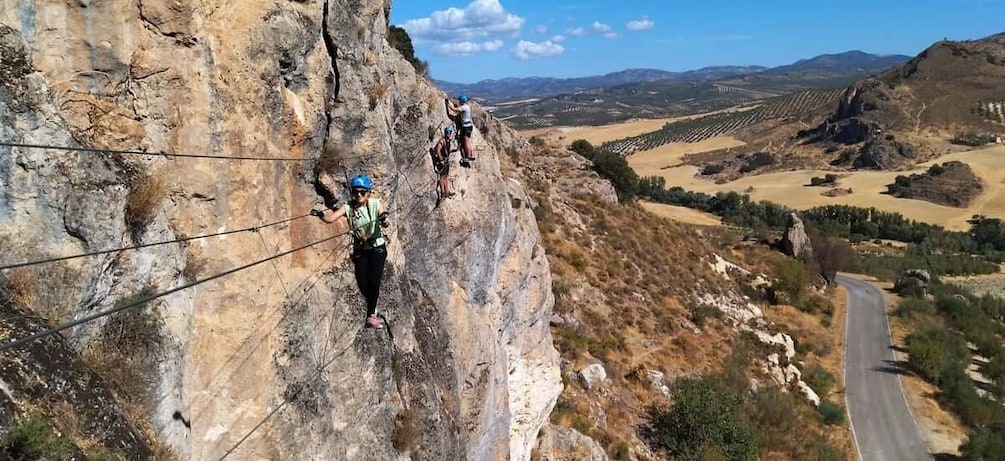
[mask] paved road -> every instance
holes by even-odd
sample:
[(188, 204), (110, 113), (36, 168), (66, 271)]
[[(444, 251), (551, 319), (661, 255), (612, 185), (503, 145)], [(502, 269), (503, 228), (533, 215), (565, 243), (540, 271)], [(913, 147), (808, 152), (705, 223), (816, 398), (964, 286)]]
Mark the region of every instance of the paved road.
[(872, 285), (840, 274), (836, 281), (848, 290), (848, 309), (845, 358), (845, 383), (847, 404), (859, 456), (862, 461), (912, 461), (932, 459), (923, 442), (903, 393), (890, 340), (888, 323), (882, 292)]

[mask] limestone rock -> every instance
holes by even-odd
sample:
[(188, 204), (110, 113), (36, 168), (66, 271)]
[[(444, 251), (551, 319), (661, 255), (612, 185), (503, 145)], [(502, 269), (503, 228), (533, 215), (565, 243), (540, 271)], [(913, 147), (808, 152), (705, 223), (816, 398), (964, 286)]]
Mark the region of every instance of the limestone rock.
[(786, 219), (786, 228), (781, 243), (782, 251), (787, 255), (798, 258), (808, 258), (812, 257), (812, 246), (809, 238), (806, 233), (804, 225), (802, 221), (795, 213), (791, 213)]
[(903, 272), (899, 278), (895, 281), (894, 289), (898, 294), (919, 296), (923, 296), (927, 293), (927, 289), (931, 281), (931, 276), (926, 270), (918, 269), (911, 269)]
[(815, 406), (819, 406), (821, 402), (819, 395), (806, 383), (801, 380), (797, 382), (797, 386), (809, 402), (810, 402)]
[(763, 313), (757, 305), (751, 303), (739, 296), (719, 295), (706, 292), (698, 297), (698, 302), (706, 305), (715, 307), (724, 314), (725, 318), (733, 324), (743, 326), (749, 323), (763, 320)]
[(931, 283), (931, 277), (930, 273), (926, 270), (922, 269), (910, 269), (905, 271), (902, 275), (902, 277), (906, 277), (915, 278), (926, 284)]
[(585, 367), (578, 372), (578, 376), (581, 383), (585, 389), (589, 390), (602, 383), (607, 380), (607, 373), (602, 363), (595, 363)]
[(898, 125), (903, 122), (902, 111), (891, 101), (894, 99), (893, 88), (878, 80), (865, 80), (850, 87), (846, 90), (835, 112), (816, 128), (799, 133), (801, 137), (812, 137), (813, 141), (831, 141), (847, 145), (871, 141), (883, 135), (884, 128)]
[(794, 340), (789, 335), (781, 332), (771, 335), (764, 331), (755, 331), (755, 334), (762, 343), (769, 346), (775, 346), (780, 348), (786, 358), (789, 359), (795, 356)]
[[(0, 379), (3, 383), (3, 390), (0, 394), (0, 422), (6, 425), (14, 422), (13, 414), (21, 413), (14, 401), (36, 400), (42, 407), (59, 405), (62, 416), (76, 418), (76, 427), (65, 429), (76, 431), (102, 446), (117, 450), (135, 460), (148, 459), (151, 455), (150, 449), (125, 418), (113, 395), (100, 382), (100, 378), (91, 372), (62, 337), (57, 335), (48, 337), (24, 347), (20, 354), (0, 353)], [(46, 327), (40, 319), (6, 301), (0, 309), (5, 319), (4, 341), (39, 331)], [(6, 290), (0, 290), (3, 299), (11, 299)]]
[(647, 377), (652, 387), (669, 399), (671, 396), (671, 391), (669, 387), (665, 384), (664, 379), (664, 373), (654, 370), (649, 370), (647, 373)]
[(591, 438), (573, 429), (549, 424), (545, 424), (541, 430), (541, 435), (535, 450), (536, 458), (541, 461), (605, 461), (609, 459), (606, 453), (600, 445)]
[(734, 271), (746, 275), (750, 275), (749, 271), (733, 263), (726, 260), (717, 254), (714, 256), (715, 262), (709, 264), (713, 270), (723, 276), (726, 280), (730, 280), (729, 271)]
[[(196, 240), (63, 262), (30, 270), (34, 312), (56, 323), (111, 308), (142, 293), (161, 292), (300, 247), (305, 249), (163, 297), (147, 307), (164, 347), (145, 370), (141, 410), (162, 440), (182, 459), (291, 459), (402, 459), (406, 450), (415, 459), (528, 459), (540, 426), (545, 422), (563, 386), (549, 328), (553, 299), (548, 261), (540, 247), (532, 201), (521, 184), (502, 172), (508, 147), (523, 145), (516, 134), (478, 109), (483, 129), (473, 133), (480, 150), (476, 168), (456, 168), (457, 199), (437, 206), (425, 147), (428, 129), (447, 124), (440, 93), (388, 44), (385, 0), (331, 0), (324, 2), (252, 2), (235, 9), (200, 0), (41, 1), (0, 3), (0, 139), (26, 143), (281, 159), (268, 161), (106, 154), (0, 147), (0, 241), (9, 262), (202, 236)], [(391, 217), (389, 253), (378, 310), (388, 318), (388, 330), (362, 330), (363, 302), (355, 287), (345, 237), (333, 237), (332, 228), (313, 218), (299, 218), (247, 232), (215, 235), (304, 215), (316, 203), (334, 206), (344, 197), (343, 178), (363, 172), (372, 176)], [(78, 353), (96, 345), (117, 316), (67, 331), (67, 343)], [(417, 428), (414, 446), (398, 451), (391, 442), (401, 425)], [(156, 188), (141, 187), (146, 176), (165, 179)]]

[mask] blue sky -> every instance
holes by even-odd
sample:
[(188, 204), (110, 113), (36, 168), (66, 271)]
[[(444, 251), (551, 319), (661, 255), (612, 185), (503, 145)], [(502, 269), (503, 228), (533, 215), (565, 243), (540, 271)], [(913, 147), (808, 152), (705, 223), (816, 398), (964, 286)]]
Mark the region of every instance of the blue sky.
[(871, 53), (913, 55), (946, 36), (952, 40), (974, 39), (1005, 31), (1005, 0), (846, 0), (839, 2), (802, 1), (672, 0), (397, 0), (392, 3), (391, 23), (405, 28), (413, 39), (417, 56), (430, 62), (433, 78), (465, 84), (491, 78), (540, 76), (567, 77), (604, 74), (630, 68), (652, 68), (680, 71), (715, 65), (780, 65), (817, 55), (857, 49)]

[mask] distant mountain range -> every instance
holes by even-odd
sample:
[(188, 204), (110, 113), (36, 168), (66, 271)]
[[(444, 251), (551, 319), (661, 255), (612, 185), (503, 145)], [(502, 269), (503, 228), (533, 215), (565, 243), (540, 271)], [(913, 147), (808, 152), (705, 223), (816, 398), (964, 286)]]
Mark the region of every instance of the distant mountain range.
[(681, 72), (673, 72), (655, 69), (630, 69), (604, 75), (572, 78), (557, 78), (539, 77), (486, 80), (471, 84), (465, 84), (434, 80), (438, 87), (452, 95), (464, 92), (487, 104), (530, 98), (540, 98), (592, 89), (633, 83), (663, 81), (702, 82), (762, 74), (771, 75), (799, 74), (805, 78), (840, 79), (847, 77), (853, 80), (878, 73), (908, 61), (912, 57), (901, 55), (877, 55), (855, 50), (837, 54), (827, 54), (798, 61), (792, 64), (770, 68), (762, 66), (715, 66)]

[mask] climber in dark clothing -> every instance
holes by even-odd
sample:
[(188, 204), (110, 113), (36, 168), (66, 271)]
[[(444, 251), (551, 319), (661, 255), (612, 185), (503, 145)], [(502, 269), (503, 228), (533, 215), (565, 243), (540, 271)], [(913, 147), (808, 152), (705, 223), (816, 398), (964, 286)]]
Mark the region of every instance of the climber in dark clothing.
[(385, 262), (387, 257), (386, 242), (381, 229), (388, 227), (387, 214), (379, 198), (370, 198), (373, 185), (372, 179), (365, 175), (356, 175), (350, 182), (352, 199), (342, 210), (325, 209), (320, 211), (312, 210), (311, 214), (320, 217), (324, 222), (337, 224), (339, 232), (348, 232), (352, 235), (353, 245), (352, 259), (358, 287), (366, 301), (366, 328), (382, 328), (383, 324), (376, 314), (376, 309)]
[(453, 128), (449, 126), (444, 128), (443, 135), (430, 150), (434, 171), (439, 175), (437, 192), (439, 199), (450, 197), (456, 195), (449, 191), (449, 169), (450, 137), (453, 132)]

